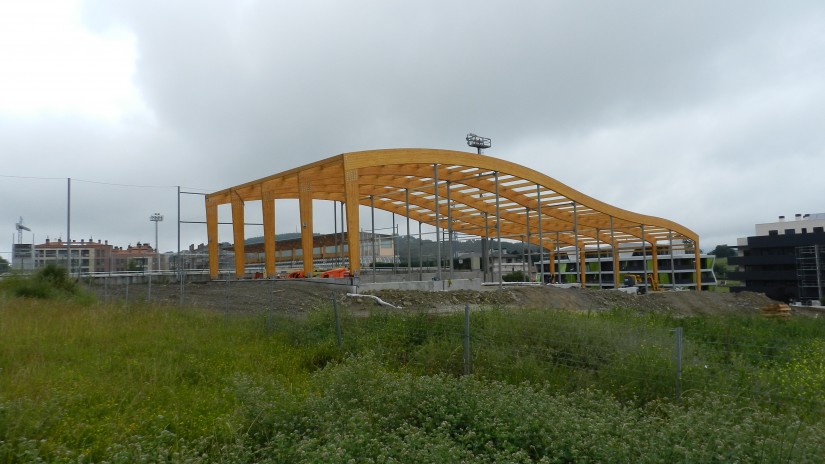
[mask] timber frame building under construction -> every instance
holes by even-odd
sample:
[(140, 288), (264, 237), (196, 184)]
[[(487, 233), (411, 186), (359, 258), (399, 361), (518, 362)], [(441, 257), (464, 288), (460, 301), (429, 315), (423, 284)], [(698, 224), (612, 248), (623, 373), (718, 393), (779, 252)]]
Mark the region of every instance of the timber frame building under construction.
[[(360, 205), (392, 212), (406, 218), (407, 224), (412, 220), (435, 227), (437, 238), (445, 231), (491, 239), (518, 237), (541, 248), (542, 262), (553, 263), (563, 248), (567, 260), (585, 262), (586, 253), (595, 249), (612, 256), (612, 269), (619, 270), (620, 251), (632, 245), (641, 250), (645, 274), (660, 275), (660, 254), (693, 256), (694, 273), (690, 287), (701, 289), (702, 269), (698, 235), (686, 227), (666, 219), (639, 214), (615, 207), (588, 196), (544, 174), (517, 164), (481, 154), (435, 149), (387, 149), (346, 153), (209, 194), (205, 199), (211, 277), (218, 277), (218, 206), (231, 204), (236, 276), (241, 279), (245, 275), (244, 248), (244, 209), (247, 202), (260, 202), (262, 210), (266, 275), (274, 276), (276, 271), (275, 228), (275, 201), (279, 199), (297, 199), (299, 203), (303, 269), (308, 277), (314, 272), (313, 200), (337, 201), (346, 207), (342, 219), (348, 231), (361, 231)], [(349, 268), (357, 275), (361, 267), (359, 234), (347, 234), (346, 246)], [(585, 287), (587, 266), (577, 266), (578, 282)], [(615, 286), (621, 285), (621, 276), (611, 276)]]

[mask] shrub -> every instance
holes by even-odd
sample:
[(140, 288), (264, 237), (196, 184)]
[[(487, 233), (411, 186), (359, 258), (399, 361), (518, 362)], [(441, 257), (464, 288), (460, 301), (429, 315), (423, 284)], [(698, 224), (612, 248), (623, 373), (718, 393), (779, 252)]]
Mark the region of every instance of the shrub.
[(15, 274), (0, 282), (0, 291), (16, 297), (47, 299), (63, 297), (70, 297), (83, 296), (75, 282), (70, 277), (66, 269), (52, 264), (39, 269), (30, 276)]
[(502, 280), (506, 282), (521, 282), (525, 281), (525, 276), (523, 272), (519, 270), (502, 275)]
[(586, 390), (561, 395), (539, 384), (526, 383), (515, 385), (469, 377), (425, 376), (390, 372), (371, 356), (366, 356), (328, 367), (313, 375), (311, 391), (296, 393), (274, 384), (265, 389), (241, 378), (237, 388), (246, 418), (245, 439), (259, 460), (282, 462), (781, 462), (819, 462), (823, 457), (823, 428), (819, 425), (807, 425), (790, 415), (780, 415), (722, 396), (688, 396), (683, 406), (655, 401), (641, 408), (626, 406), (605, 392)]

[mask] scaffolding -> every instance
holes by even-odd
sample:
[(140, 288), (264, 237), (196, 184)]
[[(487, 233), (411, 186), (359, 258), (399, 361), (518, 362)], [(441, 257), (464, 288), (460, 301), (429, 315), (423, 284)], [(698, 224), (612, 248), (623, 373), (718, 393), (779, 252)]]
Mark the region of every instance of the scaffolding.
[(816, 300), (821, 304), (823, 301), (823, 292), (825, 273), (822, 268), (825, 263), (825, 246), (817, 244), (815, 245), (796, 247), (796, 264), (799, 295), (800, 301), (805, 302)]

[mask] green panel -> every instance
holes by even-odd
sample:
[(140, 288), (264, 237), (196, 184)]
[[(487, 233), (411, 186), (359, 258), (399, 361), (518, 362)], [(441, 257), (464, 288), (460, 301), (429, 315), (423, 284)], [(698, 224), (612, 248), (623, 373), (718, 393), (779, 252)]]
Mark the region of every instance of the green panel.
[(600, 263), (596, 262), (590, 262), (592, 263), (587, 263), (587, 270), (593, 272), (598, 272)]
[(659, 276), (659, 280), (660, 284), (670, 284), (671, 275), (670, 274), (666, 274), (660, 273)]

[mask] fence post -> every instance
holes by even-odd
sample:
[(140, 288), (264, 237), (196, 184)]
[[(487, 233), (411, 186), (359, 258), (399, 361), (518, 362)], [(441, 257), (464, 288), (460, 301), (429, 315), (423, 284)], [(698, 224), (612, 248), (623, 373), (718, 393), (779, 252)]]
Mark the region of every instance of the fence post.
[(678, 327), (674, 329), (675, 337), (675, 352), (676, 370), (675, 393), (677, 403), (681, 403), (681, 379), (682, 373), (683, 333), (683, 327)]
[(185, 302), (185, 276), (184, 271), (181, 266), (179, 261), (178, 265), (179, 269), (178, 271), (179, 275), (179, 306), (184, 306)]
[(231, 274), (227, 273), (226, 278), (226, 284), (224, 288), (224, 321), (226, 325), (228, 323), (229, 313), (229, 300), (230, 296), (229, 293), (230, 275)]
[(151, 271), (148, 275), (148, 287), (147, 302), (151, 302), (152, 298), (152, 276)]
[(337, 303), (334, 292), (331, 292), (334, 313), (335, 327), (336, 334), (337, 344), (339, 351), (342, 349), (342, 336), (340, 320), (338, 308)]
[(464, 375), (471, 375), (471, 365), (470, 342), (470, 317), (469, 304), (465, 304), (464, 313)]
[(130, 279), (130, 275), (126, 274), (126, 281), (125, 300), (125, 306), (128, 307), (129, 297), (129, 289)]
[(270, 302), (267, 312), (266, 325), (267, 333), (271, 334), (274, 330), (273, 315), (274, 311), (275, 299), (275, 295), (276, 291), (271, 291), (271, 295)]

